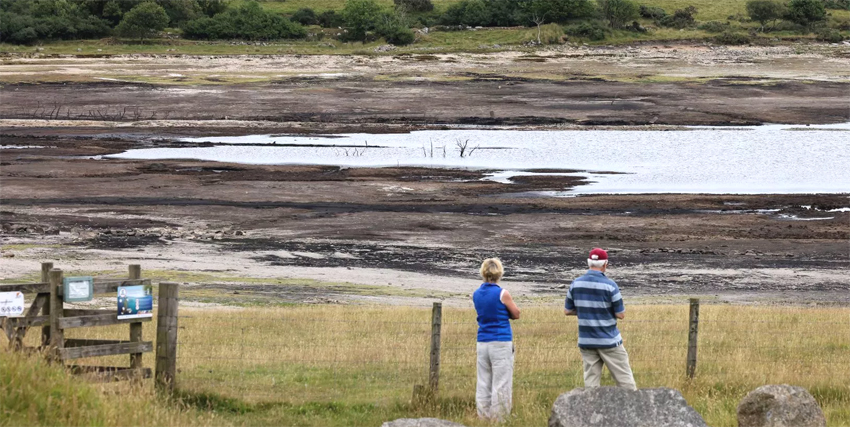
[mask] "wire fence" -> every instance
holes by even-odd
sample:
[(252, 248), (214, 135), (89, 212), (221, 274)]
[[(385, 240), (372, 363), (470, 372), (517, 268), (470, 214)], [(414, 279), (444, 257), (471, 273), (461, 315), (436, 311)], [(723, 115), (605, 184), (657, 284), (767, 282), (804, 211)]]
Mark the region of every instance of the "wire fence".
[[(348, 402), (378, 403), (410, 399), (414, 384), (428, 384), (432, 327), (430, 308), (388, 307), (316, 306), (234, 310), (199, 310), (181, 307), (178, 355), (178, 387), (189, 390), (218, 393), (253, 401), (307, 402), (344, 400)], [(626, 319), (619, 324), (639, 387), (684, 387), (695, 382), (749, 390), (766, 383), (787, 383), (810, 387), (843, 387), (850, 374), (850, 308), (798, 308), (703, 306), (699, 323), (697, 376), (691, 381), (685, 376), (688, 347), (688, 306), (630, 306)], [(547, 398), (583, 385), (581, 356), (577, 348), (577, 325), (574, 317), (564, 317), (559, 307), (537, 307), (524, 310), (522, 319), (512, 323), (516, 350), (514, 388), (517, 401), (543, 395)], [(474, 396), (476, 375), (476, 324), (474, 309), (445, 308), (442, 317), (441, 334), (440, 395)], [(614, 384), (608, 376), (602, 383)]]

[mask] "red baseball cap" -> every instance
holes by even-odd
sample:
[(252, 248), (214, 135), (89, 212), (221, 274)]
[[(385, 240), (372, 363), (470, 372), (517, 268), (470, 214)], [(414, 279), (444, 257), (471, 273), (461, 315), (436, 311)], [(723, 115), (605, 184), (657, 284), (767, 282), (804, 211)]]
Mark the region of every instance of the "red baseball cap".
[(600, 248), (595, 248), (590, 252), (589, 256), (589, 260), (608, 260), (608, 255), (606, 251)]

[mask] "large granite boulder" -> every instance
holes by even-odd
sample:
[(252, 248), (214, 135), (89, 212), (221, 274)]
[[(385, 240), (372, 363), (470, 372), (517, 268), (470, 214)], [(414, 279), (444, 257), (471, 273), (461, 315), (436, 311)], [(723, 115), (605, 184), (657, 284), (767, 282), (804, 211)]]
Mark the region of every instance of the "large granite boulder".
[(818, 403), (808, 391), (801, 387), (786, 385), (764, 385), (752, 391), (742, 400), (737, 409), (737, 419), (740, 427), (826, 427), (826, 421), (823, 413)]
[(549, 427), (708, 427), (702, 417), (686, 401), (678, 390), (664, 388), (632, 390), (616, 387), (597, 387), (595, 388), (577, 388), (558, 397), (553, 406), (552, 414), (549, 420)]
[(449, 421), (435, 418), (420, 418), (416, 419), (412, 418), (403, 418), (383, 423), (381, 427), (465, 427), (463, 425)]

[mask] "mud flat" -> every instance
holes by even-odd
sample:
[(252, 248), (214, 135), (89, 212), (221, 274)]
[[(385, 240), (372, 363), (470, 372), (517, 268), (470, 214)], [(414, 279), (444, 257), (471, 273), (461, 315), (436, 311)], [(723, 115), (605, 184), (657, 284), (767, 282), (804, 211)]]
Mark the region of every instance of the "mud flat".
[[(612, 249), (612, 274), (632, 301), (673, 302), (695, 294), (710, 302), (729, 303), (850, 305), (850, 194), (633, 194), (550, 197), (586, 184), (586, 177), (551, 168), (505, 177), (499, 170), (414, 167), (366, 167), (253, 165), (189, 160), (134, 160), (109, 157), (130, 150), (186, 146), (179, 138), (265, 134), (389, 133), (476, 126), (533, 129), (675, 129), (683, 125), (749, 125), (761, 123), (845, 123), (850, 121), (850, 58), (842, 47), (802, 50), (796, 47), (721, 49), (702, 46), (650, 46), (638, 48), (555, 49), (537, 53), (543, 60), (517, 61), (525, 53), (433, 55), (429, 58), (324, 56), (235, 57), (133, 56), (92, 59), (3, 57), (0, 67), (3, 101), (0, 105), (0, 252), (0, 280), (17, 280), (37, 272), (39, 261), (52, 260), (67, 271), (120, 275), (127, 263), (138, 262), (155, 279), (185, 282), (186, 298), (205, 304), (316, 302), (426, 304), (436, 299), (463, 306), (477, 284), (476, 265), (484, 256), (502, 256), (509, 271), (505, 282), (525, 302), (557, 305), (570, 279), (581, 271), (587, 250), (596, 245)], [(594, 173), (618, 172), (597, 168)]]
[(139, 262), (157, 278), (182, 281), (202, 300), (234, 305), (245, 301), (425, 304), (439, 297), (451, 304), (468, 304), (468, 294), (476, 285), (476, 264), (485, 256), (501, 256), (508, 267), (508, 283), (526, 302), (555, 303), (573, 276), (580, 273), (587, 248), (601, 246), (612, 249), (612, 274), (634, 300), (677, 301), (694, 294), (709, 301), (784, 304), (850, 304), (849, 280), (850, 199), (847, 194), (684, 195), (680, 194), (594, 195), (565, 198), (517, 196), (523, 192), (562, 191), (578, 184), (573, 177), (549, 176), (506, 183), (483, 179), (489, 171), (415, 168), (343, 168), (328, 166), (264, 166), (183, 160), (162, 161), (120, 160), (97, 157), (139, 146), (139, 142), (107, 133), (84, 135), (52, 129), (4, 138), (3, 143), (21, 147), (0, 149), (2, 168), (2, 257), (0, 277), (7, 280), (33, 273), (41, 260), (52, 259), (68, 271), (120, 272), (125, 263)]

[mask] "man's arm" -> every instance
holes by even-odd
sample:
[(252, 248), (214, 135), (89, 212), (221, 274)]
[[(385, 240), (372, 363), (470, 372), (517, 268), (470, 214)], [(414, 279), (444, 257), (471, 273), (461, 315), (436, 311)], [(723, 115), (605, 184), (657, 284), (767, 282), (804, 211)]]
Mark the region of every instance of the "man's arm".
[(611, 298), (612, 302), (612, 310), (616, 318), (622, 320), (625, 316), (625, 308), (622, 297), (620, 293), (619, 288), (615, 285), (613, 294)]
[(564, 313), (566, 316), (577, 315), (577, 308), (574, 303), (572, 296), (572, 285), (568, 290), (567, 295), (565, 301), (565, 306)]
[(520, 310), (516, 304), (513, 300), (511, 295), (507, 290), (503, 290), (501, 297), (501, 301), (506, 307), (508, 311), (510, 319), (516, 320), (520, 318)]

